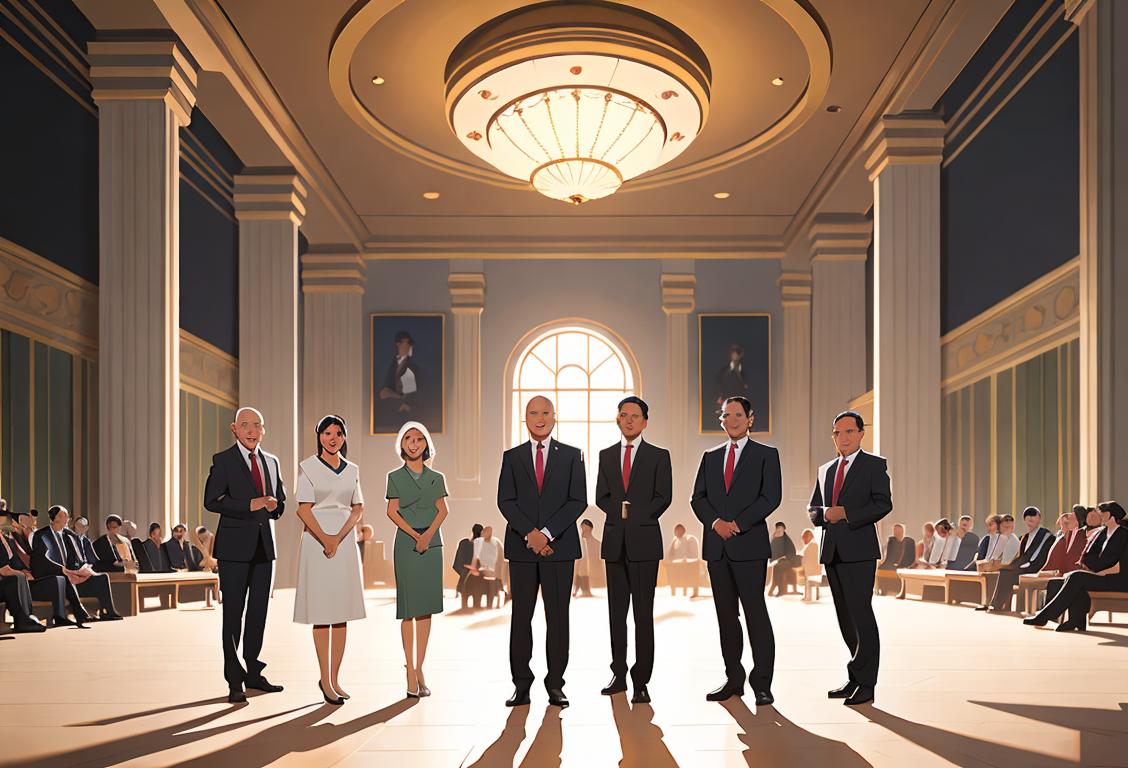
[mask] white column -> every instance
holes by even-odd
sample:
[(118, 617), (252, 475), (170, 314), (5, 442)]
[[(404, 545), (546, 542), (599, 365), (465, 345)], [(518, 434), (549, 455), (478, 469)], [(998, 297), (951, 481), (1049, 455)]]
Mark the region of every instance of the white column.
[(179, 128), (188, 124), (195, 99), (196, 71), (183, 49), (173, 40), (133, 40), (91, 43), (89, 49), (94, 98), (99, 108), (99, 249), (100, 253), (99, 306), (99, 509), (102, 514), (117, 513), (134, 519), (143, 530), (150, 521), (162, 522), (166, 531), (179, 516), (179, 306), (178, 302)]
[(298, 430), (298, 229), (304, 216), (305, 187), (298, 176), (290, 169), (249, 169), (235, 177), (235, 205), (239, 228), (239, 391), (242, 404), (256, 407), (263, 413), (266, 430), (263, 447), (278, 457), (284, 482), (290, 496), (285, 515), (274, 525), (277, 556), (275, 585), (285, 587), (294, 585), (300, 528), (294, 500), (299, 435), (313, 430)]
[(675, 507), (685, 508), (692, 490), (693, 477), (699, 457), (686, 449), (695, 442), (690, 438), (698, 432), (697, 416), (689, 401), (690, 362), (689, 357), (689, 316), (694, 311), (696, 278), (694, 274), (668, 273), (660, 277), (662, 307), (667, 317), (666, 331), (667, 345), (666, 365), (668, 414), (663, 414), (668, 421), (669, 447), (676, 463), (673, 469)]
[(874, 449), (889, 460), (896, 520), (907, 524), (910, 530), (918, 530), (920, 522), (940, 515), (941, 422), (940, 415), (940, 169), (945, 124), (933, 114), (907, 114), (884, 117), (870, 138), (866, 166), (874, 186), (874, 432)]
[(1118, 135), (1128, 123), (1128, 100), (1123, 83), (1128, 82), (1128, 8), (1109, 0), (1066, 0), (1066, 18), (1078, 26), (1080, 46), (1080, 404), (1080, 501), (1091, 504), (1114, 497), (1123, 503), (1128, 496), (1128, 475), (1124, 472), (1128, 458), (1128, 334), (1128, 202), (1128, 144), (1117, 144)]
[(835, 415), (848, 407), (849, 402), (867, 390), (866, 286), (865, 263), (873, 226), (864, 215), (846, 214), (818, 214), (810, 230), (812, 277), (811, 336), (810, 433), (815, 467), (831, 447), (829, 439), (831, 421)]
[(473, 272), (451, 272), (447, 278), (453, 316), (454, 368), (452, 411), (456, 416), (450, 420), (454, 437), (455, 469), (455, 488), (460, 498), (481, 498), (480, 458), (481, 450), (481, 316), (484, 309), (486, 287), (485, 274)]
[[(781, 272), (779, 281), (783, 310), (783, 378), (781, 419), (782, 423), (783, 451), (781, 458), (783, 474), (785, 510), (801, 509), (808, 500), (813, 478), (812, 469), (811, 415), (812, 367), (811, 363), (812, 335), (811, 315), (812, 309), (812, 277), (810, 273), (795, 271)], [(794, 517), (801, 523), (802, 518)]]
[(301, 259), (302, 321), (303, 333), (302, 356), (302, 409), (298, 429), (298, 461), (314, 452), (316, 446), (313, 431), (318, 419), (329, 413), (340, 415), (348, 426), (348, 458), (361, 465), (361, 451), (370, 429), (366, 419), (364, 366), (366, 358), (364, 343), (367, 337), (362, 308), (366, 271), (364, 259), (359, 254), (305, 254)]

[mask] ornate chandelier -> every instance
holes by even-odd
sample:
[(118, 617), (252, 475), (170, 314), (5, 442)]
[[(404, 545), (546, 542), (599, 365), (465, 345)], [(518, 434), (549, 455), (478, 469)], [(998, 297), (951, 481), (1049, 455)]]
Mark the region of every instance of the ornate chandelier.
[(633, 8), (604, 2), (550, 2), (519, 9), (481, 26), (462, 41), (449, 58), (446, 70), (446, 101), (448, 121), (459, 140), (475, 154), (509, 176), (528, 181), (535, 190), (551, 198), (577, 204), (611, 195), (626, 181), (661, 166), (681, 154), (698, 135), (707, 117), (711, 74), (705, 54), (688, 36), (655, 16)]

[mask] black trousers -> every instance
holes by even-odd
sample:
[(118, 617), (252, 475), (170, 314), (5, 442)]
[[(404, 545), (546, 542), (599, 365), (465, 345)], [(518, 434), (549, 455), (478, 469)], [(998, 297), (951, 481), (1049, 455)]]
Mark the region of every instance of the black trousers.
[(765, 600), (767, 560), (730, 561), (725, 553), (720, 559), (708, 561), (708, 568), (718, 622), (721, 648), (728, 680), (743, 684), (744, 670), (741, 659), (743, 651), (743, 633), (739, 620), (739, 609), (743, 607), (753, 658), (753, 668), (748, 680), (755, 691), (769, 692), (773, 678), (775, 655), (775, 640)]
[(1030, 569), (1020, 569), (1016, 567), (1008, 566), (999, 569), (994, 593), (988, 603), (997, 610), (1010, 610), (1014, 589), (1017, 585), (1022, 574), (1036, 573), (1039, 571)]
[(1058, 621), (1062, 615), (1068, 611), (1068, 620), (1078, 622), (1082, 626), (1086, 626), (1091, 605), (1090, 591), (1122, 591), (1128, 588), (1128, 578), (1123, 574), (1116, 574), (1109, 576), (1101, 576), (1091, 572), (1078, 570), (1068, 574), (1062, 579), (1052, 579), (1047, 586), (1047, 604), (1035, 615), (1041, 619)]
[(8, 611), (13, 617), (17, 625), (21, 625), (31, 621), (32, 598), (27, 578), (22, 574), (0, 577), (0, 595), (2, 595)]
[(113, 603), (109, 579), (105, 573), (98, 573), (77, 586), (77, 592), (82, 597), (94, 597), (98, 599), (102, 611), (111, 614), (116, 613)]
[[(273, 572), (273, 561), (267, 557), (260, 539), (254, 559), (249, 562), (219, 560), (218, 571), (223, 600), (222, 637), (224, 656), (224, 675), (230, 689), (241, 689), (244, 683), (258, 681), (265, 666), (258, 657), (262, 647)], [(245, 669), (239, 658), (240, 638)]]
[(77, 620), (85, 620), (89, 618), (82, 606), (78, 592), (65, 576), (46, 576), (35, 579), (29, 582), (30, 590), (34, 600), (51, 602), (52, 608), (52, 615), (56, 618), (65, 618), (64, 600), (70, 607)]
[(514, 684), (519, 687), (530, 687), (535, 678), (530, 666), (533, 642), (531, 623), (537, 600), (538, 591), (543, 595), (546, 624), (546, 655), (548, 672), (544, 682), (547, 689), (562, 688), (569, 655), (569, 608), (575, 561), (520, 562), (510, 561), (509, 566), (512, 607), (509, 651), (511, 674)]
[(849, 680), (858, 685), (872, 688), (876, 686), (879, 666), (880, 648), (879, 632), (872, 606), (876, 565), (876, 561), (848, 562), (837, 561), (826, 565), (827, 578), (831, 589), (840, 630), (851, 655), (851, 659), (847, 665)]
[(633, 601), (633, 615), (635, 631), (635, 663), (631, 671), (631, 677), (636, 687), (649, 684), (654, 664), (654, 599), (659, 561), (634, 562), (623, 559), (606, 562), (610, 632), (612, 656), (611, 670), (617, 678), (625, 677), (627, 670), (627, 615)]

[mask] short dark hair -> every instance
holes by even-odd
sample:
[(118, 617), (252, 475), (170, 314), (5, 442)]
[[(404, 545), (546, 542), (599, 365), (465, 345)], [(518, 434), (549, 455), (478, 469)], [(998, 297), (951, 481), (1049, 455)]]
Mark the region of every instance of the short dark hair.
[(732, 396), (725, 399), (722, 406), (722, 411), (724, 407), (733, 402), (740, 403), (746, 416), (750, 418), (755, 415), (754, 414), (751, 403), (748, 399), (742, 396)]
[(410, 344), (414, 345), (413, 337), (411, 335), (407, 330), (400, 330), (395, 333), (394, 339), (394, 344), (404, 340), (408, 341)]
[(585, 519), (581, 521), (581, 526), (585, 526), (593, 529), (594, 527), (593, 523), (589, 520)]
[(786, 529), (786, 527), (785, 523), (781, 521), (782, 522), (776, 522), (775, 524), (775, 528), (782, 528)]
[(644, 420), (648, 420), (649, 409), (647, 403), (637, 396), (632, 395), (622, 399), (618, 404), (617, 409), (621, 410), (624, 405), (630, 403), (638, 405), (641, 410)]
[(1071, 509), (1072, 513), (1080, 520), (1087, 512), (1086, 506), (1081, 504), (1074, 504)]
[(1000, 524), (1007, 522), (1015, 522), (1014, 516), (1009, 514), (1003, 514), (1000, 519)]
[(475, 539), (480, 538), (484, 529), (481, 523), (476, 523), (472, 525), (472, 538)]
[(1124, 508), (1116, 501), (1111, 500), (1102, 502), (1098, 506), (1101, 511), (1106, 512), (1121, 525), (1125, 524), (1126, 513)]
[(342, 458), (347, 458), (347, 428), (345, 422), (342, 417), (334, 414), (328, 414), (321, 419), (318, 423), (315, 430), (316, 442), (316, 454), (319, 458), (322, 454), (322, 447), (320, 441), (320, 434), (331, 426), (335, 425), (340, 428), (342, 435), (345, 439), (342, 444), (339, 453)]
[(150, 536), (155, 530), (161, 530), (162, 528), (161, 524), (157, 522), (151, 522), (148, 531)]
[(1042, 514), (1039, 508), (1033, 506), (1029, 506), (1024, 509), (1022, 516), (1023, 518), (1041, 516)]
[(836, 422), (842, 419), (849, 417), (853, 417), (855, 421), (857, 429), (864, 432), (865, 424), (863, 417), (858, 412), (851, 410), (846, 410), (836, 415), (831, 425), (838, 423)]
[(108, 526), (112, 523), (115, 523), (120, 526), (124, 523), (121, 517), (115, 514), (109, 514), (105, 519), (105, 525)]
[(48, 509), (48, 513), (49, 520), (54, 521), (60, 512), (65, 511), (65, 507), (58, 505), (53, 505)]

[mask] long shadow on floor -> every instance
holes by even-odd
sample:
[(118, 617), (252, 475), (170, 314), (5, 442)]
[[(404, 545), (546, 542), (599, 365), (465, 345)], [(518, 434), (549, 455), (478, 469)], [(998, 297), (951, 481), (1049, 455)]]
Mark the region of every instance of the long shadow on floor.
[(507, 624), (510, 620), (510, 616), (507, 612), (490, 618), (481, 620), (467, 625), (466, 629), (480, 629)]
[(663, 741), (663, 733), (659, 727), (653, 724), (654, 710), (650, 705), (641, 704), (632, 706), (628, 705), (626, 694), (620, 693), (610, 697), (613, 718), (618, 732), (622, 754), (622, 759), (619, 763), (620, 768), (678, 768), (678, 764)]
[(732, 698), (722, 704), (743, 732), (738, 737), (748, 748), (742, 753), (749, 766), (771, 765), (788, 766), (833, 766), (837, 768), (871, 768), (871, 764), (845, 743), (816, 735), (794, 724), (773, 707), (760, 708), (754, 715), (741, 698)]
[[(227, 703), (227, 696), (220, 696), (207, 699), (188, 702), (132, 713), (102, 719), (70, 724), (65, 727), (85, 727), (110, 725), (172, 711), (176, 711), (217, 704)], [(247, 703), (239, 703), (227, 709), (231, 711), (245, 707)]]
[(1103, 642), (1099, 645), (1106, 647), (1128, 647), (1128, 634), (1108, 632), (1097, 631), (1090, 629), (1085, 634), (1089, 636), (1100, 638), (1109, 642)]
[(994, 768), (998, 766), (1020, 766), (1024, 768), (1062, 768), (1078, 766), (1077, 762), (1015, 747), (957, 732), (909, 721), (871, 706), (859, 707), (859, 712), (886, 729), (961, 768)]
[(508, 716), (503, 730), (496, 740), (488, 746), (470, 768), (512, 768), (515, 762), (516, 755), (526, 736), (525, 726), (529, 713), (529, 706), (513, 707)]
[(1120, 703), (1118, 710), (1081, 707), (1070, 707), (1035, 704), (1019, 704), (972, 701), (971, 703), (1037, 721), (1054, 725), (1079, 732), (1079, 761), (1081, 765), (1098, 765), (1102, 766), (1123, 765), (1125, 761), (1124, 746), (1128, 741), (1128, 703)]
[(562, 763), (563, 740), (561, 715), (562, 709), (558, 707), (550, 706), (545, 711), (541, 725), (525, 757), (520, 764), (522, 768), (559, 768)]

